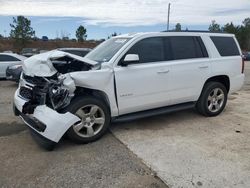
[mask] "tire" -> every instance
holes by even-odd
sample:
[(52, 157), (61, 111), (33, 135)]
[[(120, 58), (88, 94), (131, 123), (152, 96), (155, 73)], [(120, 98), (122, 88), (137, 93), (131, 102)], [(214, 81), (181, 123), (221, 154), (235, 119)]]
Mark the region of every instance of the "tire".
[(82, 121), (76, 124), (69, 128), (67, 132), (67, 136), (74, 142), (78, 144), (84, 144), (92, 142), (97, 140), (103, 136), (107, 130), (110, 124), (110, 111), (106, 104), (102, 100), (89, 96), (84, 96), (76, 98), (75, 98), (67, 108), (66, 110), (78, 116)]
[(205, 84), (203, 90), (199, 99), (197, 102), (196, 107), (197, 111), (202, 115), (207, 117), (211, 117), (219, 115), (224, 109), (226, 105), (227, 101), (228, 93), (226, 88), (222, 83), (216, 82), (209, 82)]

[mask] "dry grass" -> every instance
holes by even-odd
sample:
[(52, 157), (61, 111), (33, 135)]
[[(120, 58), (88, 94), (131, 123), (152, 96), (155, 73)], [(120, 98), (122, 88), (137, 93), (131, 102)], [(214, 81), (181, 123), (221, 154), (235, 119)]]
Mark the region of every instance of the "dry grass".
[[(31, 41), (25, 46), (28, 48), (38, 48), (41, 50), (51, 50), (57, 48), (68, 47), (87, 48), (93, 48), (99, 44), (100, 42), (94, 42), (87, 41), (81, 42), (69, 41), (65, 41), (60, 40), (56, 41)], [(20, 52), (21, 49), (17, 46), (15, 44), (14, 40), (8, 39), (0, 39), (0, 52), (10, 50), (14, 52)]]

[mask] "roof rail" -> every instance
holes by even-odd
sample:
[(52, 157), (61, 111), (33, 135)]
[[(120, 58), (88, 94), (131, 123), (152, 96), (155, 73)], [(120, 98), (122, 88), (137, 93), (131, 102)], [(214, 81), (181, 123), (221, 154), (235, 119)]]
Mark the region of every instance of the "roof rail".
[(167, 31), (161, 31), (164, 32), (192, 32), (207, 33), (226, 33), (228, 32), (220, 31), (215, 31), (201, 30), (182, 30), (180, 31), (171, 30)]

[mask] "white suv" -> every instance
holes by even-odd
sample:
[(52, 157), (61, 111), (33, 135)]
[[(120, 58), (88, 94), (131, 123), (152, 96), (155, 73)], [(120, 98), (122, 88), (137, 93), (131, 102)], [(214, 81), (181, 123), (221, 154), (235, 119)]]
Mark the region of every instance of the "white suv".
[(157, 33), (140, 33), (123, 35), (109, 39), (101, 44), (83, 58), (78, 56), (56, 50), (34, 56), (25, 60), (19, 86), (14, 97), (15, 114), (20, 116), (36, 136), (40, 143), (48, 149), (52, 149), (65, 133), (76, 143), (88, 143), (96, 140), (104, 134), (112, 121), (126, 121), (195, 107), (199, 113), (205, 116), (216, 116), (222, 112), (226, 104), (228, 94), (237, 91), (242, 87), (244, 80), (244, 63), (239, 45), (234, 35), (228, 34), (185, 32), (161, 32)]

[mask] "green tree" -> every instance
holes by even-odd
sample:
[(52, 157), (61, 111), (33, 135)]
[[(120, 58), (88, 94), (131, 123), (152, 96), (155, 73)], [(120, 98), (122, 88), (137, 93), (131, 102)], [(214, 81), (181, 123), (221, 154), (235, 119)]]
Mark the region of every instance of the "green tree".
[(250, 18), (246, 18), (243, 22), (243, 25), (241, 26), (240, 33), (241, 48), (244, 50), (250, 50)]
[(181, 31), (182, 29), (181, 24), (179, 23), (177, 23), (175, 27), (175, 31)]
[(111, 38), (117, 36), (119, 35), (115, 32), (113, 33), (109, 36), (108, 37), (109, 40)]
[(80, 25), (76, 31), (76, 37), (78, 41), (82, 41), (86, 40), (87, 36), (86, 32), (87, 34), (87, 31), (85, 27), (81, 25), (81, 27)]
[(222, 30), (225, 32), (235, 34), (235, 35), (239, 33), (240, 27), (235, 25), (231, 22), (232, 23), (228, 23), (222, 27)]
[(10, 33), (10, 37), (14, 39), (19, 47), (23, 48), (29, 41), (31, 39), (35, 36), (35, 32), (31, 26), (31, 21), (23, 16), (17, 16), (17, 18), (13, 17), (13, 24), (10, 24), (11, 29)]
[(215, 22), (217, 21), (213, 20), (208, 29), (210, 30), (208, 31), (215, 32), (220, 32), (221, 30), (221, 28), (219, 24)]

